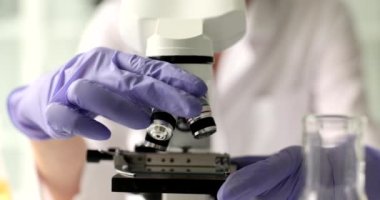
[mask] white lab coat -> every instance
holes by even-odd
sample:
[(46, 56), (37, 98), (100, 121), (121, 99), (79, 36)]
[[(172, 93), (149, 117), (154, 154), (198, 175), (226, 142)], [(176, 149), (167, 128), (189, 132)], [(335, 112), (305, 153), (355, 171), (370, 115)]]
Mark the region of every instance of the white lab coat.
[[(247, 10), (247, 33), (243, 39), (223, 53), (215, 79), (212, 97), (213, 112), (218, 126), (218, 131), (212, 138), (212, 149), (221, 152), (227, 152), (234, 156), (241, 155), (257, 155), (270, 154), (288, 146), (302, 144), (302, 118), (309, 113), (361, 115), (367, 113), (361, 72), (360, 57), (356, 39), (346, 8), (337, 0), (254, 0)], [(100, 45), (132, 53), (120, 37), (118, 29), (119, 0), (109, 0), (100, 7), (84, 34), (79, 50), (84, 51)], [(84, 175), (81, 199), (119, 199), (120, 195), (109, 196), (110, 186), (110, 179), (113, 173), (112, 163), (96, 165), (88, 165)], [(90, 147), (107, 146), (122, 146), (132, 147), (131, 143), (142, 138), (144, 134), (132, 134), (130, 130), (111, 122), (106, 122), (113, 132), (112, 140), (105, 143), (89, 142)], [(380, 144), (379, 135), (372, 132), (366, 135), (366, 142), (376, 146)]]

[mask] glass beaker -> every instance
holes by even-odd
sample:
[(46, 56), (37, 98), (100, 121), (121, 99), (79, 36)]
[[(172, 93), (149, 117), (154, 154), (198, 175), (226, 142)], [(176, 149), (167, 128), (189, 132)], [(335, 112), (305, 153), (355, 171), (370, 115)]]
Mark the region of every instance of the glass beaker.
[(305, 118), (304, 123), (304, 145), (305, 167), (306, 173), (305, 188), (302, 197), (305, 200), (367, 200), (364, 190), (365, 169), (364, 156), (364, 149), (362, 143), (362, 135), (364, 131), (365, 124), (365, 118), (334, 115), (310, 115)]

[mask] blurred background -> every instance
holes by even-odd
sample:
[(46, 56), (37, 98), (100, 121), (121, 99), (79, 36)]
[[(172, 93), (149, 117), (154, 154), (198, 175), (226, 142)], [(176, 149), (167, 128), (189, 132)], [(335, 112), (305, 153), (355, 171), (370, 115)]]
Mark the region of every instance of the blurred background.
[(5, 168), (7, 173), (0, 172), (0, 176), (6, 174), (12, 190), (13, 199), (40, 199), (37, 195), (36, 191), (37, 186), (31, 185), (31, 181), (24, 181), (35, 179), (33, 171), (31, 154), (28, 142), (12, 125), (7, 116), (6, 111), (6, 98), (10, 91), (16, 87), (27, 83), (39, 76), (42, 73), (57, 68), (76, 53), (77, 46), (84, 27), (94, 11), (96, 6), (99, 1), (93, 0), (0, 0), (0, 106), (0, 169)]
[[(37, 186), (28, 184), (30, 180), (36, 178), (31, 167), (32, 159), (28, 141), (12, 127), (6, 113), (6, 98), (10, 91), (16, 87), (29, 82), (44, 72), (55, 69), (75, 54), (83, 28), (93, 13), (100, 0), (67, 0), (63, 1), (55, 0), (0, 0), (0, 110), (0, 179), (6, 178), (10, 184), (14, 199), (38, 199), (36, 191)], [(368, 92), (368, 99), (373, 116), (380, 122), (380, 0), (345, 0), (353, 15), (362, 47), (365, 70), (366, 85)]]

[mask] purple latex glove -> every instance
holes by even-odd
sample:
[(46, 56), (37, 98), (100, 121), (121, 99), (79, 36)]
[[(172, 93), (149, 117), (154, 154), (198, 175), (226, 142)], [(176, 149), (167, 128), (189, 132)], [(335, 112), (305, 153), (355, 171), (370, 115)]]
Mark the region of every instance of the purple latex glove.
[[(303, 163), (302, 147), (289, 147), (274, 155), (266, 159), (254, 157), (243, 157), (234, 160), (241, 169), (230, 175), (218, 192), (218, 200), (251, 200), (255, 199), (268, 200), (276, 200), (283, 199), (294, 200), (299, 199), (304, 188), (305, 174)], [(366, 147), (366, 192), (369, 200), (375, 200), (379, 198), (380, 194), (379, 186), (380, 184), (380, 151), (373, 148)], [(332, 176), (323, 180), (324, 184), (329, 184), (333, 185), (342, 180), (334, 174), (340, 174), (335, 171)], [(325, 167), (331, 171), (339, 168), (339, 160), (336, 160), (334, 167)], [(327, 152), (330, 159), (337, 155), (336, 152)], [(335, 199), (333, 198), (325, 198), (328, 199)]]
[(28, 86), (17, 89), (11, 93), (8, 99), (8, 109), (10, 117), (15, 126), (32, 139), (68, 138), (74, 135), (79, 135), (93, 139), (102, 140), (110, 137), (110, 131), (102, 124), (94, 120), (98, 114), (109, 119), (134, 129), (141, 129), (147, 127), (150, 122), (150, 115), (153, 107), (182, 117), (193, 117), (199, 114), (201, 110), (201, 104), (199, 97), (204, 96), (207, 91), (207, 87), (203, 81), (195, 76), (169, 63), (127, 54), (106, 48), (97, 48), (90, 51), (77, 55), (64, 65), (56, 72), (44, 76)]

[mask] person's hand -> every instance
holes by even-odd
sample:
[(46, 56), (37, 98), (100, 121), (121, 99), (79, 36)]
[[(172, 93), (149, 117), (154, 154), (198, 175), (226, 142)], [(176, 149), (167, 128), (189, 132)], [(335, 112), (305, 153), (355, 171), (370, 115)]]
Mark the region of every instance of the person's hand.
[[(293, 200), (299, 199), (304, 188), (305, 176), (304, 161), (301, 147), (289, 147), (274, 155), (267, 158), (268, 159), (253, 157), (243, 157), (234, 160), (240, 169), (229, 176), (218, 192), (218, 200), (251, 200), (255, 199), (268, 200), (286, 199)], [(378, 173), (380, 166), (380, 151), (366, 146), (366, 178), (365, 187), (367, 196), (369, 200), (376, 200), (380, 195), (380, 191), (378, 187), (380, 183), (380, 173)], [(329, 184), (333, 187), (335, 182), (343, 179), (339, 177), (339, 171), (332, 171), (339, 168), (339, 159), (337, 159), (334, 166), (326, 167), (326, 170), (330, 170), (332, 175), (328, 177), (324, 177), (323, 184)], [(337, 152), (328, 152), (329, 159), (336, 157)]]
[(303, 182), (302, 155), (302, 151), (301, 147), (291, 147), (285, 149), (278, 153), (263, 160), (252, 157), (246, 157), (235, 159), (234, 161), (240, 169), (229, 176), (218, 192), (218, 200), (243, 200), (264, 199), (298, 199), (299, 195), (302, 190)]
[(201, 103), (199, 98), (207, 93), (207, 87), (201, 79), (169, 63), (127, 54), (118, 51), (105, 48), (97, 48), (88, 52), (80, 54), (70, 60), (57, 71), (41, 78), (28, 86), (17, 89), (8, 96), (8, 112), (13, 123), (25, 134), (33, 139), (66, 138), (78, 135), (99, 140), (110, 138), (110, 132), (105, 126), (94, 119), (98, 114), (109, 119), (134, 129), (141, 129), (147, 127), (150, 122), (150, 115), (153, 108), (168, 112), (176, 116), (187, 117), (193, 117), (199, 114), (201, 110)]
[(366, 168), (365, 187), (367, 196), (369, 200), (374, 200), (379, 199), (380, 195), (379, 184), (380, 186), (380, 172), (379, 174), (380, 166), (380, 151), (377, 149), (369, 147), (366, 147), (365, 152), (366, 152), (365, 156), (366, 164)]

